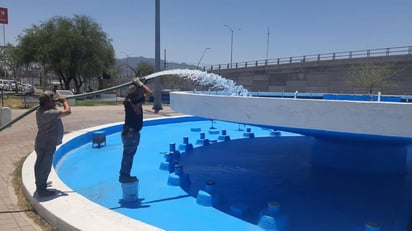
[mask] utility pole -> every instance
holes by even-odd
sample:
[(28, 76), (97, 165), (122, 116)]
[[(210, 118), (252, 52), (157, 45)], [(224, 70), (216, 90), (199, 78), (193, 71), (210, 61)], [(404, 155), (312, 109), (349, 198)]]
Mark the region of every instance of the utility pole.
[[(0, 7), (0, 24), (2, 24), (3, 28), (3, 52), (5, 52), (6, 46), (6, 36), (5, 25), (8, 24), (8, 8), (6, 8)], [(4, 77), (8, 76), (7, 75), (7, 72), (5, 67), (3, 67), (4, 69)]]
[[(159, 72), (160, 70), (160, 0), (156, 0), (155, 3), (155, 72)], [(161, 93), (160, 78), (156, 77), (158, 78), (154, 78), (154, 103), (152, 108), (156, 114), (157, 113), (163, 109), (161, 103)]]
[(268, 26), (267, 33), (267, 37), (266, 52), (266, 60), (268, 60), (269, 52), (269, 41), (270, 33), (270, 29)]
[[(232, 68), (233, 58), (233, 37), (234, 29), (233, 29), (228, 25), (223, 25), (226, 27), (230, 30), (231, 34), (231, 42), (230, 57), (230, 68)], [(237, 30), (240, 30), (238, 27)]]
[(166, 55), (166, 49), (164, 49), (164, 69), (162, 70), (166, 70), (167, 68)]

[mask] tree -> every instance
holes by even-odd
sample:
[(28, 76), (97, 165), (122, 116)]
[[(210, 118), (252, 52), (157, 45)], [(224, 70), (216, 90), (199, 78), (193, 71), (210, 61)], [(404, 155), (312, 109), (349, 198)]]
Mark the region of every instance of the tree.
[(7, 55), (6, 46), (2, 46), (0, 49), (0, 77), (6, 77), (6, 73), (8, 68), (7, 67), (7, 59), (8, 61)]
[(73, 18), (61, 17), (54, 17), (39, 26), (35, 25), (24, 31), (24, 34), (18, 37), (19, 43), (22, 53), (22, 60), (26, 63), (36, 62), (40, 64), (45, 71), (53, 71), (58, 77), (64, 89), (69, 89), (73, 81), (76, 92), (79, 92), (84, 80), (101, 76), (104, 73), (112, 73), (114, 69), (115, 58), (114, 57), (114, 50), (111, 44), (111, 41), (98, 24), (88, 17), (75, 15)]
[(7, 46), (5, 47), (2, 59), (3, 65), (5, 69), (11, 71), (12, 75), (12, 76), (17, 77), (22, 70), (23, 66), (23, 65), (21, 57), (21, 49), (18, 48), (20, 47), (16, 47), (11, 44), (7, 44)]
[(1, 65), (2, 67), (0, 71), (0, 75), (6, 77), (7, 72), (8, 73), (12, 75), (10, 76), (13, 77), (16, 85), (15, 89), (14, 89), (17, 94), (19, 92), (17, 77), (20, 76), (23, 71), (24, 68), (28, 68), (28, 66), (24, 66), (22, 62), (22, 56), (21, 49), (12, 45), (12, 44), (8, 43), (7, 45), (3, 47), (1, 54)]
[(136, 68), (136, 70), (137, 76), (141, 77), (154, 73), (154, 66), (146, 62), (140, 62)]
[(394, 68), (390, 65), (386, 64), (387, 65), (381, 65), (373, 64), (369, 63), (369, 64), (357, 66), (351, 68), (350, 72), (353, 77), (351, 81), (353, 85), (362, 87), (368, 91), (368, 93), (372, 93), (375, 90), (380, 90), (384, 87), (390, 86), (390, 78), (395, 72)]

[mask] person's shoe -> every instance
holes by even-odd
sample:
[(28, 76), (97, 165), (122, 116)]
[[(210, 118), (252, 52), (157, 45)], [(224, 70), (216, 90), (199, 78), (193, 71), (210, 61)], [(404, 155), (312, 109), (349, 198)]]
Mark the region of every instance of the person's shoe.
[(56, 191), (54, 190), (48, 190), (47, 189), (38, 191), (37, 192), (38, 197), (44, 198), (46, 197), (50, 197), (56, 195)]
[(120, 176), (119, 178), (119, 182), (124, 183), (130, 183), (138, 181), (137, 177), (135, 176)]

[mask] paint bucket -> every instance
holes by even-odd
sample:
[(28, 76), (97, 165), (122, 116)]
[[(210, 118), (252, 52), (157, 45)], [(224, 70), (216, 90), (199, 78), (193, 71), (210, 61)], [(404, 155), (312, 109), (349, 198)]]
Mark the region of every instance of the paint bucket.
[(136, 181), (134, 182), (126, 183), (122, 183), (123, 200), (126, 201), (134, 201), (138, 200), (138, 182), (140, 181)]

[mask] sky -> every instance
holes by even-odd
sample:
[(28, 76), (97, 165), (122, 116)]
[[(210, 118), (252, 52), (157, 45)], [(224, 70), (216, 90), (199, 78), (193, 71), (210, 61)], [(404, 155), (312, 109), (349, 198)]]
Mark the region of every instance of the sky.
[[(240, 62), (325, 53), (412, 45), (412, 0), (207, 0), (160, 0), (160, 46), (162, 61), (166, 52), (166, 61), (197, 65), (200, 61), (200, 66), (230, 63), (231, 56), (233, 63)], [(148, 58), (155, 58), (155, 0), (0, 0), (0, 7), (8, 8), (9, 22), (5, 27), (5, 43), (18, 44), (17, 38), (34, 25), (39, 25), (55, 16), (70, 17), (77, 15), (86, 15), (93, 19), (109, 37), (115, 50), (116, 58), (136, 57), (141, 56)], [(3, 30), (1, 30), (0, 42), (3, 42)], [(233, 30), (233, 44), (231, 38)]]

